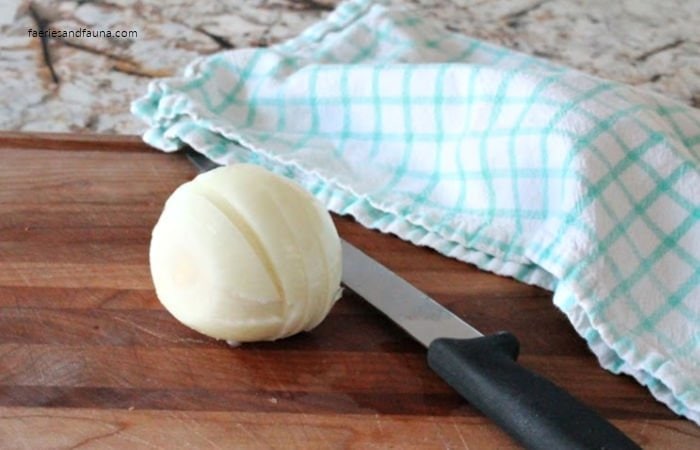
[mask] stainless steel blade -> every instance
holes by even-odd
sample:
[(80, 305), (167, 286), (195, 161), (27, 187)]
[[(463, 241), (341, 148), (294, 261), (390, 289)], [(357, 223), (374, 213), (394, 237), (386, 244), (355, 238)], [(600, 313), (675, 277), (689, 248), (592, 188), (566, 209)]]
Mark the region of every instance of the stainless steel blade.
[(372, 258), (365, 254), (348, 242), (341, 240), (343, 261), (343, 282), (354, 291), (387, 316), (427, 348), (433, 340), (440, 338), (473, 338), (483, 336), (480, 332), (462, 320), (450, 311)]
[(202, 154), (190, 148), (188, 148), (185, 153), (186, 157), (190, 160), (200, 173), (206, 172), (215, 168), (219, 167), (220, 165), (212, 161)]
[[(482, 336), (482, 334), (431, 298), (345, 240), (341, 239), (343, 262), (343, 281), (346, 285), (387, 316), (426, 347), (435, 339), (443, 337), (450, 338), (473, 338)], [(186, 153), (187, 157), (201, 173), (220, 166), (203, 155), (189, 148)]]

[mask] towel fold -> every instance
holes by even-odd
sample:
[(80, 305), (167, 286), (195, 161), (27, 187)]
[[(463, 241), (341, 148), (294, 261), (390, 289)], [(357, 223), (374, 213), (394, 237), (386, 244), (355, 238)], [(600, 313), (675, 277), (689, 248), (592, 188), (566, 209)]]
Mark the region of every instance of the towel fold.
[(219, 163), (253, 162), (300, 182), (333, 212), (353, 215), (359, 222), (485, 269), (555, 291), (553, 299), (608, 371), (630, 374), (673, 410), (700, 424), (700, 111), (655, 94), (591, 76), (441, 29), (408, 9), (386, 7), (379, 2), (352, 0), (341, 3), (329, 17), (290, 41), (268, 48), (232, 50), (193, 61), (182, 77), (152, 81), (147, 96), (133, 103), (132, 111), (149, 125), (143, 139), (163, 151), (174, 151), (187, 144)]

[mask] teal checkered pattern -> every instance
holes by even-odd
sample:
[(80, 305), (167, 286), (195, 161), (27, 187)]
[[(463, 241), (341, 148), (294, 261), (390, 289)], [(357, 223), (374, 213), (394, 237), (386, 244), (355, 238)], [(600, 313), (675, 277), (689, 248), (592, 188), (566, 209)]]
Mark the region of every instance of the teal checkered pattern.
[(553, 65), (542, 60), (448, 32), (406, 10), (388, 8), (375, 2), (359, 0), (342, 3), (331, 15), (296, 38), (271, 48), (236, 50), (210, 56), (191, 63), (183, 77), (151, 82), (148, 94), (133, 104), (133, 112), (149, 124), (144, 140), (167, 152), (187, 144), (220, 163), (253, 162), (298, 181), (334, 212), (353, 215), (361, 223), (497, 273), (554, 290), (554, 300), (608, 370), (632, 375), (671, 409), (700, 423), (700, 112), (657, 95)]

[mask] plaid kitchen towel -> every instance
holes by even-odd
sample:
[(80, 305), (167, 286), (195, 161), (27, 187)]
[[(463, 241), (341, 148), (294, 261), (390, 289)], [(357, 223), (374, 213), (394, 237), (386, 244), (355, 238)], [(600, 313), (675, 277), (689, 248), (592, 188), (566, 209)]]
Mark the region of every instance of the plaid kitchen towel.
[(700, 112), (661, 96), (595, 77), (444, 30), (408, 10), (362, 0), (342, 2), (329, 17), (293, 39), (270, 48), (227, 51), (194, 61), (182, 77), (152, 81), (147, 95), (133, 104), (133, 112), (150, 126), (143, 139), (163, 151), (173, 151), (187, 144), (219, 163), (253, 162), (298, 181), (335, 213), (352, 215), (361, 223), (494, 272), (555, 291), (553, 299), (609, 371), (631, 374), (672, 410), (700, 423)]

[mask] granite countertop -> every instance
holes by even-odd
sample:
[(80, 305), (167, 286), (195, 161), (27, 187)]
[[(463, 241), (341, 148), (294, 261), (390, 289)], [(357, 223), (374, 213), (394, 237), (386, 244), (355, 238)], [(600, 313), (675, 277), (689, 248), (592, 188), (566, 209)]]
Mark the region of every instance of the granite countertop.
[[(4, 24), (0, 28), (0, 130), (135, 134), (142, 132), (145, 126), (129, 114), (129, 102), (144, 93), (150, 79), (178, 74), (194, 57), (233, 48), (267, 45), (294, 36), (332, 9), (339, 0), (267, 0), (212, 2), (136, 0), (33, 1), (7, 1), (18, 4), (15, 12), (0, 11)], [(603, 77), (654, 90), (696, 107), (700, 107), (700, 3), (682, 0), (627, 0), (621, 1), (593, 0), (403, 0), (433, 17), (449, 29), (554, 61)], [(42, 38), (32, 36), (30, 30), (55, 29), (129, 30), (138, 32), (137, 37), (125, 38), (88, 37), (72, 38), (54, 37), (46, 40), (48, 56), (43, 53)]]

